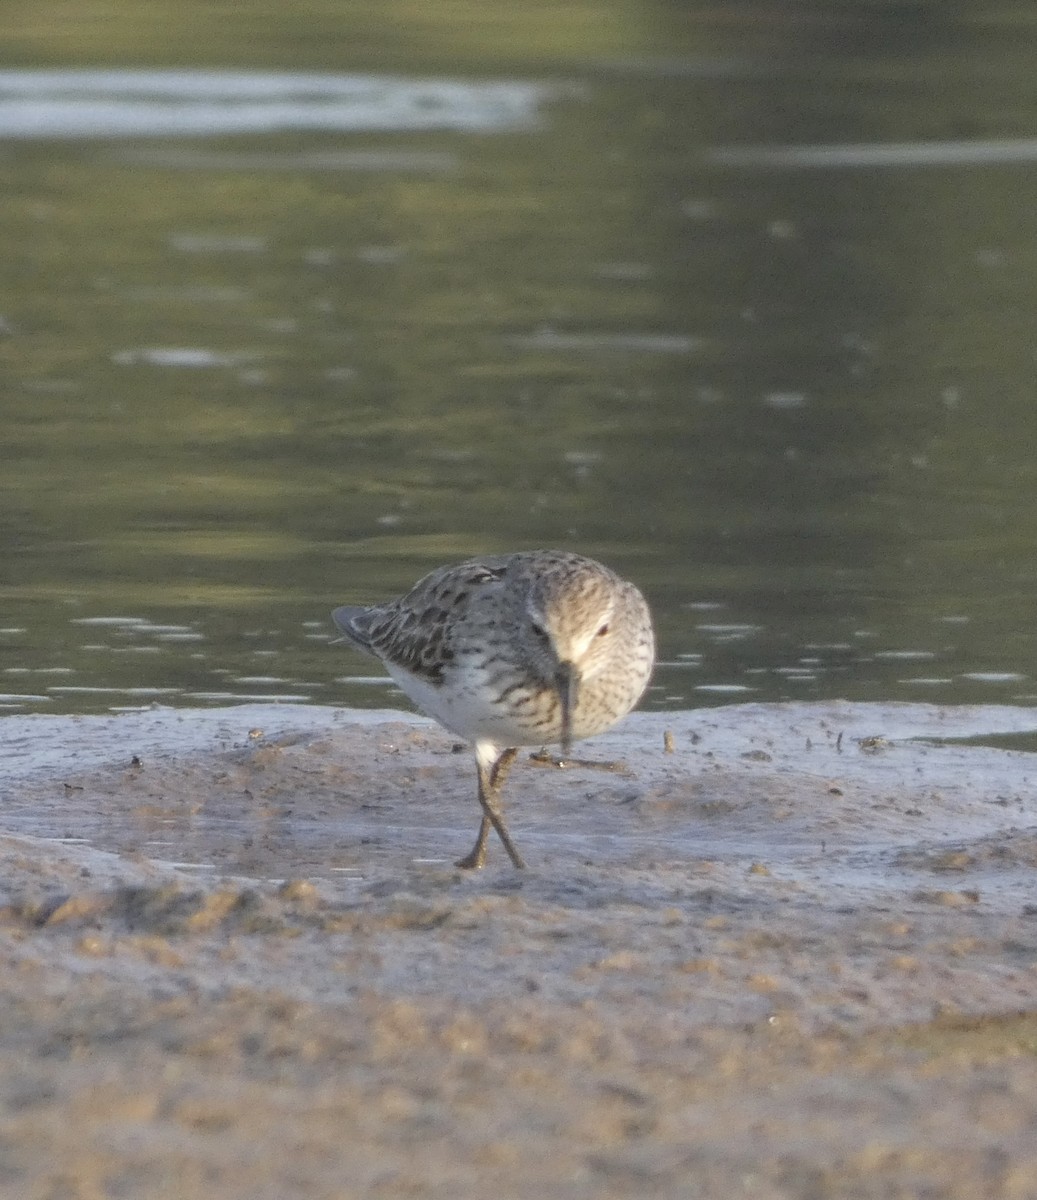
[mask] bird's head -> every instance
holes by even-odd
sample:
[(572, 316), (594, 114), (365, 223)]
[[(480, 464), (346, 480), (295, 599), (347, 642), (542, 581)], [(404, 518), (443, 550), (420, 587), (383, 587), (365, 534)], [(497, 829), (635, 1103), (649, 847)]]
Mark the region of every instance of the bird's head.
[(573, 717), (579, 703), (581, 687), (603, 669), (611, 652), (616, 599), (614, 582), (595, 573), (581, 571), (572, 573), (546, 574), (535, 581), (527, 596), (525, 612), (534, 664), (541, 678), (556, 689), (561, 707), (561, 739), (563, 756), (570, 755)]

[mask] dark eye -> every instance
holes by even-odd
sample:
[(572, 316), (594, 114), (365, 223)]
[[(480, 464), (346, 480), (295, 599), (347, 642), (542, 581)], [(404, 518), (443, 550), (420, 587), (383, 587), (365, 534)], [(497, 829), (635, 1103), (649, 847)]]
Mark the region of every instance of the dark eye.
[(548, 635), (544, 627), (534, 622), (530, 626), (531, 630), (536, 637), (547, 641)]
[(609, 631), (609, 627), (608, 623), (604, 623), (597, 631), (596, 636), (601, 637), (607, 635)]

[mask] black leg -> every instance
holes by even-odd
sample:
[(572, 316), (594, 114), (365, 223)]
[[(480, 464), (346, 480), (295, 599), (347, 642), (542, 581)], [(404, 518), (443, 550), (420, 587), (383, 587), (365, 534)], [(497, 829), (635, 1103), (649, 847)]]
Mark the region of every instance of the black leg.
[(473, 848), (468, 854), (456, 862), (457, 867), (465, 869), (476, 869), (481, 868), (485, 865), (486, 853), (486, 844), (491, 825), (489, 819), (483, 814), (481, 821), (477, 839)]

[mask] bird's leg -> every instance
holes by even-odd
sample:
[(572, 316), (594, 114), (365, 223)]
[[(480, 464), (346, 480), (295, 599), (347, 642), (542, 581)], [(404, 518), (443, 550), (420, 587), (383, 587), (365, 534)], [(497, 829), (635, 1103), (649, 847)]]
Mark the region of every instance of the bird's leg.
[(482, 754), (477, 753), (478, 781), (478, 796), (483, 813), (476, 842), (471, 852), (456, 863), (458, 867), (470, 869), (482, 867), (485, 863), (487, 838), (491, 827), (496, 831), (515, 868), (524, 868), (525, 864), (515, 847), (505, 826), (498, 801), (500, 791), (517, 754), (517, 748), (507, 748), (496, 757), (486, 762)]
[(476, 842), (472, 850), (465, 856), (457, 861), (455, 865), (460, 868), (467, 869), (476, 869), (484, 867), (486, 855), (486, 843), (491, 826), (489, 819), (484, 814), (481, 819), (480, 827)]
[(499, 794), (517, 757), (518, 752), (517, 748), (508, 748), (503, 751), (491, 769), (489, 781), (495, 795)]

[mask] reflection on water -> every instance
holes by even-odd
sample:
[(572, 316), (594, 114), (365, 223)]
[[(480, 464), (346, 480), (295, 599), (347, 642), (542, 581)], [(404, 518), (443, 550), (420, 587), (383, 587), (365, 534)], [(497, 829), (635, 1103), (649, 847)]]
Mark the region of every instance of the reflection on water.
[(670, 334), (643, 334), (627, 332), (609, 333), (594, 332), (580, 333), (569, 333), (546, 328), (530, 334), (515, 336), (510, 339), (511, 344), (521, 348), (539, 351), (569, 351), (593, 353), (614, 351), (685, 355), (691, 353), (700, 346), (700, 340), (689, 336)]
[[(372, 665), (330, 641), (330, 608), (392, 596), (433, 566), (472, 554), (559, 545), (603, 558), (644, 588), (657, 615), (661, 662), (647, 706), (680, 708), (729, 697), (1033, 701), (1037, 658), (1032, 599), (1037, 568), (1034, 246), (1032, 62), (1021, 50), (1033, 18), (977, 24), (964, 12), (917, 24), (879, 5), (849, 15), (808, 3), (796, 25), (755, 19), (741, 23), (733, 10), (678, 19), (667, 5), (626, 10), (623, 48), (581, 38), (551, 47), (551, 70), (515, 69), (548, 52), (539, 18), (509, 9), (509, 50), (460, 38), (446, 7), (428, 6), (428, 50), (371, 10), (356, 74), (327, 75), (312, 51), (344, 19), (339, 6), (311, 5), (284, 30), (281, 72), (213, 48), (240, 71), (1, 72), (0, 361), (5, 371), (0, 468), (0, 706), (53, 712), (266, 698), (373, 706), (394, 702)], [(183, 63), (212, 57), (187, 39), (168, 52)]]
[(420, 80), (379, 76), (197, 71), (57, 70), (35, 71), (0, 71), (0, 138), (93, 138), (262, 134), (288, 130), (361, 131), (459, 130), (469, 133), (527, 129), (536, 123), (539, 108), (554, 91), (541, 84), (504, 81), (474, 82), (438, 79)]
[(111, 357), (113, 362), (122, 366), (149, 365), (164, 367), (193, 368), (207, 368), (233, 366), (258, 360), (258, 354), (224, 354), (201, 348), (159, 348), (155, 347), (118, 352)]
[(916, 142), (881, 145), (769, 146), (729, 147), (717, 148), (709, 153), (709, 161), (717, 165), (739, 167), (811, 167), (850, 168), (986, 165), (1021, 162), (1028, 163), (1037, 162), (1037, 139), (998, 138), (967, 141)]
[(362, 171), (410, 173), (445, 172), (458, 170), (460, 159), (451, 153), (395, 149), (388, 147), (365, 150), (349, 150), (244, 152), (227, 150), (215, 151), (191, 147), (133, 147), (112, 151), (112, 161), (175, 169), (260, 172), (273, 171)]

